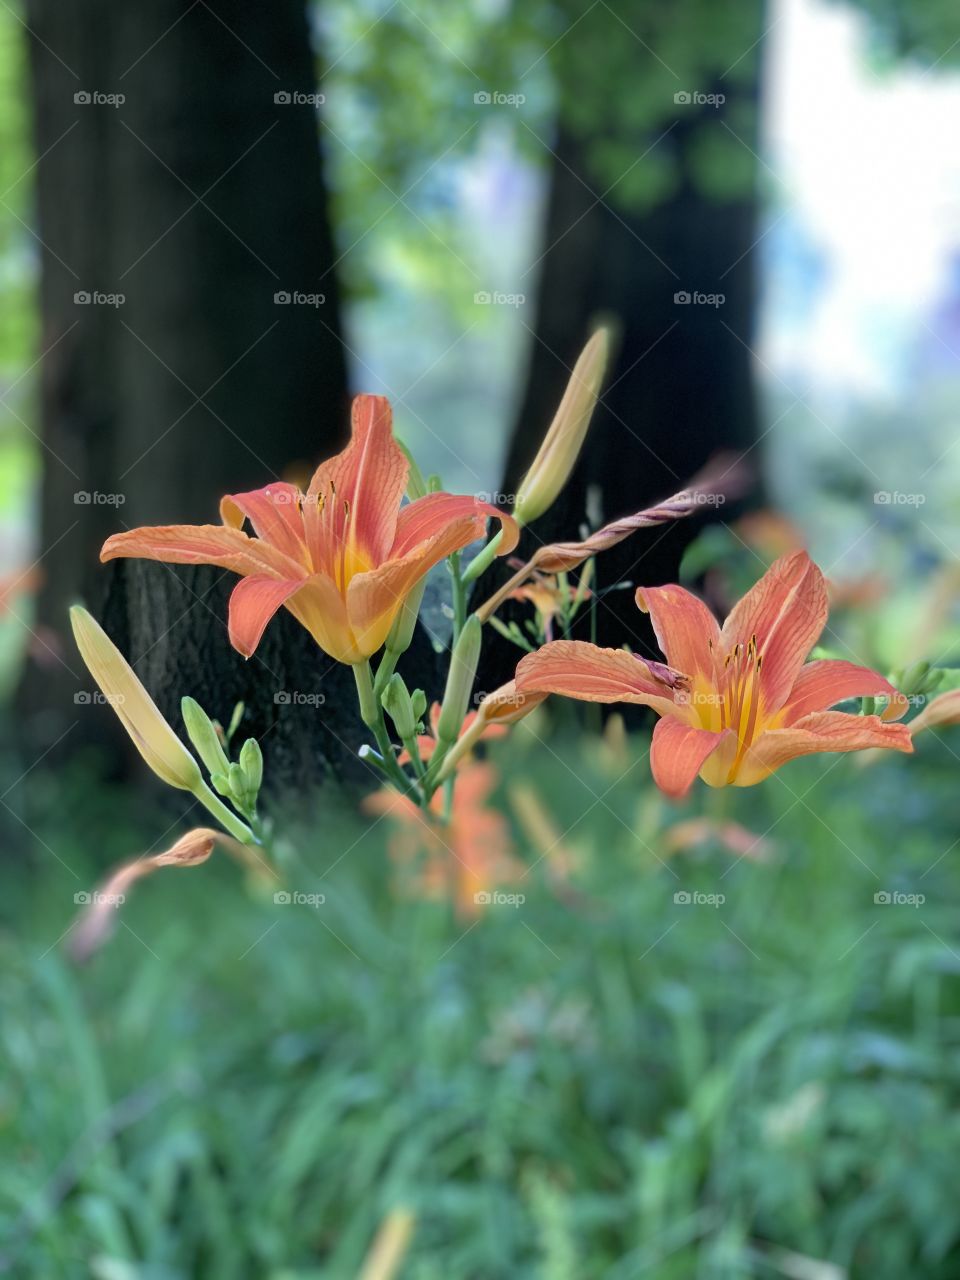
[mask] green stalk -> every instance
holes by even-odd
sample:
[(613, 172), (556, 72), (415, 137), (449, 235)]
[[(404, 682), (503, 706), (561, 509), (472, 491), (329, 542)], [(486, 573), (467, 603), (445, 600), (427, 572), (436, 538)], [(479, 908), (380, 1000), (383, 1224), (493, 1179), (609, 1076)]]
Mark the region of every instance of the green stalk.
[(448, 559), (448, 566), (452, 581), (453, 609), (454, 615), (452, 645), (455, 645), (458, 640), (466, 618), (467, 593), (465, 580), (460, 568), (461, 557), (459, 552), (453, 552)]
[(257, 843), (253, 831), (221, 801), (205, 782), (201, 783), (192, 793), (207, 809), (226, 830), (238, 840), (245, 844)]
[(384, 772), (404, 794), (412, 794), (422, 804), (421, 798), (413, 784), (397, 763), (392, 744), (383, 719), (383, 713), (376, 695), (369, 660), (352, 665), (357, 686), (362, 720), (374, 735), (382, 762)]
[(502, 528), (477, 555), (470, 563), (463, 575), (464, 583), (469, 584), (478, 578), (493, 562), (503, 538)]

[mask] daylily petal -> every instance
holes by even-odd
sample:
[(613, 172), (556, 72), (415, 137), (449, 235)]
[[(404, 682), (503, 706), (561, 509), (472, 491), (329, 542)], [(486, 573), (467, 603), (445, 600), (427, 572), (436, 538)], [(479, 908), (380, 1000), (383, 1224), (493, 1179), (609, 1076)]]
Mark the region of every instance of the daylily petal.
[(300, 506), (303, 497), (295, 485), (283, 482), (275, 482), (260, 489), (238, 494), (227, 495), (221, 500), (220, 511), (224, 524), (240, 530), (245, 518), (249, 520), (257, 535), (308, 569), (303, 521)]
[(475, 534), (464, 545), (484, 535), (486, 517), (494, 518), (501, 522), (503, 534), (497, 553), (500, 557), (515, 549), (519, 535), (519, 527), (510, 515), (487, 503), (468, 495), (432, 493), (409, 504), (400, 511), (391, 558), (399, 557), (443, 530), (446, 525), (469, 516), (475, 521)]
[[(451, 519), (433, 521), (435, 531), (396, 557), (367, 572), (359, 573), (352, 578), (347, 589), (347, 612), (360, 649), (368, 656), (376, 652), (384, 643), (398, 609), (415, 584), (436, 564), (483, 534), (483, 517), (472, 513)], [(397, 543), (403, 546), (407, 539), (398, 536)], [(430, 527), (426, 522), (418, 522), (418, 527)], [(421, 504), (410, 504), (405, 511)], [(440, 498), (452, 495), (433, 495)]]
[(307, 539), (315, 568), (336, 576), (329, 555), (331, 548), (344, 544), (350, 546), (356, 563), (365, 568), (387, 558), (394, 540), (399, 509), (406, 486), (409, 464), (392, 433), (392, 412), (387, 398), (358, 394), (352, 404), (352, 438), (344, 451), (317, 466), (302, 506)]
[(688, 722), (694, 717), (690, 706), (675, 703), (670, 685), (653, 677), (646, 661), (622, 650), (604, 649), (583, 641), (553, 641), (523, 658), (517, 666), (516, 685), (521, 693), (541, 692), (558, 694), (589, 702), (611, 703), (623, 701), (649, 706), (662, 715), (671, 715)]
[(922, 730), (944, 725), (960, 723), (960, 689), (955, 689), (941, 694), (934, 698), (908, 726), (911, 734), (915, 735)]
[(803, 664), (824, 628), (828, 614), (827, 594), (822, 573), (804, 550), (778, 559), (750, 591), (738, 602), (724, 623), (720, 644), (725, 654), (739, 643), (746, 647), (755, 634), (763, 665), (761, 683), (765, 715), (769, 715), (780, 709), (786, 701)]
[(348, 616), (346, 603), (332, 580), (323, 573), (313, 575), (301, 583), (300, 589), (285, 602), (287, 608), (293, 615), (313, 636), (321, 648), (335, 660), (349, 664), (359, 663), (370, 654), (361, 651)]
[(827, 710), (838, 703), (854, 697), (879, 696), (890, 699), (890, 705), (881, 717), (885, 720), (901, 718), (909, 706), (906, 698), (879, 674), (869, 669), (843, 660), (823, 659), (803, 665), (784, 708), (784, 727), (788, 727), (812, 712)]
[(303, 587), (303, 581), (298, 579), (278, 579), (264, 575), (254, 575), (242, 579), (238, 582), (230, 596), (228, 632), (231, 645), (246, 658), (250, 657), (257, 647), (267, 624), (288, 598)]
[(117, 558), (131, 557), (178, 564), (209, 564), (224, 568), (241, 575), (260, 574), (290, 578), (304, 575), (303, 567), (263, 540), (251, 538), (238, 529), (222, 525), (176, 525), (137, 528), (112, 535), (105, 541), (99, 557), (104, 562)]
[(822, 711), (807, 715), (789, 728), (770, 730), (762, 734), (746, 752), (731, 781), (736, 786), (755, 785), (793, 758), (819, 752), (848, 752), (877, 748), (886, 748), (908, 753), (914, 751), (910, 730), (907, 725), (886, 723), (878, 716), (857, 716), (835, 711)]
[(700, 671), (712, 679), (714, 669), (714, 660), (710, 645), (717, 651), (720, 643), (720, 628), (712, 613), (701, 600), (677, 584), (658, 587), (637, 589), (635, 602), (642, 611), (649, 613), (658, 643), (668, 663), (678, 671), (692, 675)]
[(690, 726), (670, 717), (659, 719), (654, 729), (650, 753), (651, 772), (657, 786), (671, 799), (680, 799), (687, 793), (705, 761), (718, 746), (725, 735)]

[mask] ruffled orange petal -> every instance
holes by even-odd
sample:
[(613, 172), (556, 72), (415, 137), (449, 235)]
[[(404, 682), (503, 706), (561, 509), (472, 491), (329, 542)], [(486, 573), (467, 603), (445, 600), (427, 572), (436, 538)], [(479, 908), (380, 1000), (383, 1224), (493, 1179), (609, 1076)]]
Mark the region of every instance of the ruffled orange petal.
[(242, 528), (244, 519), (248, 519), (258, 537), (270, 543), (286, 555), (309, 569), (303, 522), (300, 506), (302, 496), (296, 486), (285, 482), (276, 482), (257, 490), (224, 496), (220, 504), (220, 514), (224, 524), (237, 529)]
[(466, 517), (473, 518), (473, 536), (461, 545), (484, 536), (486, 518), (500, 520), (503, 531), (503, 536), (497, 550), (499, 556), (507, 554), (515, 548), (519, 535), (519, 528), (512, 517), (495, 507), (471, 496), (442, 493), (432, 493), (411, 503), (400, 511), (391, 558), (402, 556), (420, 544), (434, 537), (448, 525), (458, 523)]
[(808, 655), (820, 636), (828, 616), (827, 594), (822, 573), (805, 551), (799, 551), (778, 559), (750, 591), (736, 605), (724, 623), (721, 634), (721, 645), (725, 654), (740, 643), (746, 648), (754, 634), (763, 663), (761, 681), (764, 715), (771, 715), (783, 706)]
[(266, 542), (250, 537), (238, 529), (222, 525), (175, 525), (137, 528), (112, 535), (104, 544), (100, 554), (101, 561), (105, 562), (117, 558), (139, 558), (178, 564), (209, 564), (224, 568), (241, 575), (262, 574), (286, 578), (305, 576), (301, 565)]
[(890, 704), (881, 717), (885, 720), (898, 719), (907, 711), (908, 700), (884, 678), (870, 669), (843, 660), (823, 659), (806, 664), (802, 667), (784, 708), (784, 727), (789, 727), (810, 713), (826, 710), (845, 700), (856, 697), (877, 696), (889, 698)]
[(262, 575), (255, 575), (240, 579), (230, 596), (228, 631), (231, 645), (247, 659), (252, 655), (259, 643), (267, 624), (288, 598), (303, 587), (302, 580), (278, 579)]
[(517, 666), (516, 685), (520, 693), (554, 693), (584, 701), (604, 703), (627, 702), (649, 706), (662, 715), (674, 716), (686, 722), (693, 722), (694, 712), (692, 706), (675, 703), (670, 685), (655, 678), (646, 661), (622, 650), (604, 649), (583, 641), (553, 641), (523, 658)]
[(713, 679), (714, 661), (710, 645), (717, 649), (720, 642), (720, 628), (712, 613), (701, 600), (678, 585), (668, 585), (660, 587), (641, 588), (636, 591), (636, 603), (641, 610), (649, 614), (660, 647), (668, 663), (678, 671), (691, 675), (700, 672)]
[(659, 719), (654, 729), (650, 753), (651, 773), (656, 784), (670, 799), (681, 799), (688, 791), (707, 759), (717, 748), (725, 735), (684, 724), (674, 718)]
[(346, 544), (355, 562), (374, 566), (388, 557), (395, 535), (400, 504), (406, 487), (409, 464), (392, 433), (392, 412), (387, 398), (360, 394), (352, 404), (352, 438), (344, 451), (317, 466), (303, 504), (304, 526), (314, 568), (335, 576), (332, 556)]
[(914, 751), (910, 730), (907, 725), (886, 723), (878, 716), (857, 716), (835, 711), (822, 711), (809, 714), (789, 728), (770, 730), (762, 734), (746, 752), (731, 781), (736, 786), (753, 786), (794, 758), (820, 752), (848, 752), (878, 748), (885, 748), (908, 753)]

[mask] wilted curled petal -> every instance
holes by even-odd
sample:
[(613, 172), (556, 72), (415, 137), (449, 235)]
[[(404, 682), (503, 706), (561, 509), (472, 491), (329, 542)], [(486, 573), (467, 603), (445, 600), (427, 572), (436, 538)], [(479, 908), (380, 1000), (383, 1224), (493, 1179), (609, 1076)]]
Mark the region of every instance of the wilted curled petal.
[(907, 727), (914, 737), (918, 732), (939, 726), (960, 723), (960, 689), (955, 689), (941, 694), (931, 700), (919, 715), (914, 718)]
[(103, 885), (87, 897), (85, 908), (69, 936), (67, 947), (70, 955), (78, 963), (84, 962), (107, 941), (112, 931), (115, 913), (126, 900), (127, 892), (135, 882), (166, 866), (190, 867), (199, 865), (208, 859), (218, 843), (252, 870), (262, 873), (265, 868), (249, 848), (225, 833), (209, 828), (196, 828), (186, 833), (168, 849), (158, 854), (134, 859), (120, 865)]
[(549, 572), (568, 571), (585, 560), (621, 542), (639, 529), (654, 527), (688, 517), (707, 506), (720, 504), (728, 497), (737, 497), (744, 487), (744, 468), (740, 458), (726, 458), (720, 459), (693, 479), (689, 486), (660, 503), (610, 523), (580, 542), (561, 542), (541, 547), (535, 554), (531, 562), (534, 567)]
[(528, 691), (523, 693), (517, 689), (515, 680), (511, 680), (483, 698), (480, 704), (477, 715), (484, 725), (496, 724), (505, 725), (514, 723), (532, 712), (548, 695), (544, 693)]
[(745, 487), (748, 471), (740, 456), (725, 455), (717, 459), (695, 477), (688, 488), (658, 504), (606, 525), (583, 541), (553, 543), (540, 547), (530, 560), (476, 611), (481, 621), (486, 622), (510, 595), (537, 570), (549, 573), (566, 572), (622, 541), (639, 529), (654, 527), (690, 516), (707, 505), (720, 503), (728, 497), (738, 497)]

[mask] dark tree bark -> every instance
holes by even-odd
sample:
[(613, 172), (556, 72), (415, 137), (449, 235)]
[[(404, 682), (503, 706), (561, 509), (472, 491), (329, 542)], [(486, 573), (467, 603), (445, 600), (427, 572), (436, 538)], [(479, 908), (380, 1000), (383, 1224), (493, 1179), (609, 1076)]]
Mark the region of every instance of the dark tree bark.
[[(62, 638), (61, 659), (32, 664), (21, 688), (21, 721), (32, 753), (68, 733), (67, 744), (104, 735), (105, 714), (73, 705), (74, 690), (90, 686), (66, 632), (66, 606), (80, 598), (99, 614), (174, 724), (180, 695), (189, 691), (222, 718), (241, 697), (249, 704), (248, 731), (275, 737), (277, 754), (291, 766), (353, 734), (352, 718), (328, 662), (286, 616), (272, 629), (261, 658), (246, 665), (226, 644), (226, 594), (233, 577), (205, 567), (177, 569), (136, 561), (100, 567), (98, 550), (108, 533), (144, 523), (217, 522), (220, 495), (259, 486), (335, 451), (347, 436), (348, 402), (332, 239), (314, 106), (295, 97), (317, 93), (304, 0), (247, 5), (226, 0), (163, 0), (150, 6), (100, 0), (30, 0), (27, 9), (35, 90), (38, 226), (42, 247), (42, 567), (47, 581), (38, 605), (40, 634)], [(281, 693), (316, 695), (326, 690), (325, 723), (319, 726), (316, 704), (274, 703)], [(324, 294), (323, 305), (277, 304), (275, 293)], [(123, 295), (123, 301), (83, 300), (82, 295)]]
[[(527, 384), (508, 451), (503, 492), (513, 493), (535, 453), (581, 348), (594, 324), (612, 320), (616, 340), (612, 362), (585, 449), (569, 484), (553, 508), (524, 535), (518, 555), (554, 539), (575, 537), (584, 521), (590, 490), (598, 492), (604, 521), (627, 514), (679, 490), (716, 451), (748, 448), (758, 439), (757, 414), (750, 370), (755, 294), (758, 200), (752, 191), (721, 204), (702, 197), (685, 175), (676, 196), (639, 216), (603, 200), (588, 163), (590, 141), (562, 129), (555, 145), (535, 327)], [(640, 533), (598, 558), (599, 587), (622, 581), (651, 585), (676, 580), (681, 553), (704, 520), (698, 517), (664, 529)], [(642, 652), (656, 653), (651, 633), (635, 607), (632, 590), (608, 594), (596, 608), (598, 644), (617, 647), (627, 642)], [(492, 634), (484, 650), (482, 687), (491, 688), (513, 675), (519, 650)], [(662, 144), (672, 146), (683, 171), (689, 126), (681, 121)], [(721, 307), (676, 303), (675, 293), (725, 294)], [(483, 599), (507, 571), (496, 564), (479, 584), (476, 599)], [(507, 606), (502, 616), (529, 617), (529, 609)], [(576, 634), (586, 639), (586, 613)], [(638, 155), (653, 141), (639, 138)]]

